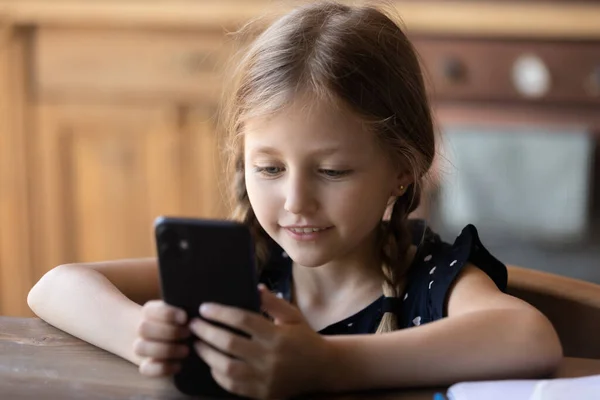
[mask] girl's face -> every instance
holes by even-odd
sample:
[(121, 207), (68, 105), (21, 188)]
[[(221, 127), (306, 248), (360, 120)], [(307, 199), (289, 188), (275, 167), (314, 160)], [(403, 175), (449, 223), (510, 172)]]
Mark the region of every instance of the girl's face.
[(250, 203), (260, 224), (297, 264), (313, 268), (329, 262), (373, 254), (374, 236), (391, 195), (396, 195), (400, 184), (407, 186), (402, 174), (393, 166), (384, 152), (377, 144), (374, 134), (365, 131), (355, 117), (328, 107), (311, 104), (309, 112), (303, 107), (306, 103), (298, 102), (287, 109), (268, 119), (254, 119), (247, 122), (244, 129), (245, 177)]

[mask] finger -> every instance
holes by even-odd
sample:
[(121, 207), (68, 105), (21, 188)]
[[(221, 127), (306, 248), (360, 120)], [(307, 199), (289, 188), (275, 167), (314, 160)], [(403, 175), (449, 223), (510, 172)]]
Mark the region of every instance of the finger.
[(214, 349), (207, 344), (200, 341), (197, 341), (194, 345), (196, 351), (199, 357), (203, 359), (213, 370), (217, 371), (221, 374), (238, 380), (243, 379), (248, 379), (255, 376), (249, 364), (241, 360), (233, 358)]
[(240, 359), (245, 360), (261, 357), (262, 351), (262, 346), (255, 342), (238, 334), (229, 331), (202, 320), (198, 319), (194, 319), (190, 325), (191, 330), (202, 340), (219, 350), (229, 355)]
[(189, 353), (189, 347), (184, 344), (177, 344), (166, 342), (149, 341), (138, 338), (134, 344), (134, 352), (139, 356), (144, 357), (148, 357), (159, 360), (176, 360), (185, 358)]
[(142, 375), (153, 377), (163, 376), (167, 376), (172, 375), (178, 372), (181, 368), (180, 362), (174, 361), (163, 361), (157, 360), (150, 358), (145, 358), (140, 362), (139, 370)]
[(300, 311), (294, 306), (283, 299), (278, 297), (269, 291), (262, 283), (259, 287), (259, 292), (261, 296), (261, 304), (266, 313), (270, 315), (274, 319), (276, 324), (282, 324), (280, 323), (291, 324), (303, 322), (304, 319)]
[(187, 321), (187, 315), (185, 311), (176, 307), (168, 305), (161, 300), (153, 300), (148, 302), (143, 306), (142, 311), (143, 316), (153, 320), (170, 323), (185, 324)]
[(203, 317), (214, 322), (218, 322), (246, 333), (253, 337), (268, 339), (272, 337), (274, 333), (274, 327), (272, 323), (260, 314), (238, 308), (212, 303), (204, 303), (200, 308), (200, 312)]
[(143, 320), (138, 327), (138, 333), (142, 338), (146, 339), (163, 341), (176, 340), (181, 340), (189, 337), (191, 333), (188, 327), (179, 325), (169, 324), (153, 321), (155, 320)]

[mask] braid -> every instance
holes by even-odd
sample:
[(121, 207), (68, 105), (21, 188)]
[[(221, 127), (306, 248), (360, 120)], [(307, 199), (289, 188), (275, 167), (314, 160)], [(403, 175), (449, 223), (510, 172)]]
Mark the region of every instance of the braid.
[(261, 226), (250, 204), (245, 182), (243, 161), (240, 156), (236, 161), (235, 165), (234, 180), (234, 188), (233, 192), (235, 197), (235, 202), (236, 206), (233, 212), (233, 219), (241, 222), (245, 225), (249, 227), (255, 243), (255, 251), (257, 270), (259, 275), (267, 262), (269, 256), (268, 235)]
[[(405, 276), (409, 267), (407, 256), (411, 243), (411, 238), (408, 225), (408, 216), (418, 205), (420, 192), (413, 183), (402, 197), (397, 198), (393, 206), (391, 215), (388, 223), (383, 225), (383, 231), (381, 243), (382, 261), (383, 259), (382, 268), (384, 279), (382, 286), (384, 296), (389, 297), (399, 298), (405, 290)], [(386, 312), (383, 316), (376, 333), (382, 333), (394, 331), (398, 328), (397, 314), (390, 312)]]

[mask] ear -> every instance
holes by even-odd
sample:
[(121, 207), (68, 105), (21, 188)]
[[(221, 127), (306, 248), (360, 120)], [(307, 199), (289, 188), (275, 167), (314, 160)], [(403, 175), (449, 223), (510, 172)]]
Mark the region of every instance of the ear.
[(395, 185), (392, 191), (391, 196), (395, 197), (399, 197), (403, 196), (406, 192), (410, 184), (412, 184), (414, 180), (413, 174), (409, 170), (403, 169), (398, 174), (395, 181)]

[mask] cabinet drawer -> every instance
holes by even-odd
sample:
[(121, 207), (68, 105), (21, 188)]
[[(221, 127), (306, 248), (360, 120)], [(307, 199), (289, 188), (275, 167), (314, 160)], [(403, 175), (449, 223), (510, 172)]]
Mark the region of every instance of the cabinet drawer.
[(65, 29), (45, 28), (38, 31), (35, 47), (35, 68), (36, 90), (41, 96), (60, 97), (123, 97), (190, 98), (204, 99), (208, 96), (218, 96), (221, 85), (221, 72), (231, 53), (232, 45), (222, 32), (181, 32), (93, 29)]
[(414, 38), (413, 41), (419, 53), (433, 98), (439, 100), (519, 101), (545, 103), (565, 103), (569, 105), (587, 106), (600, 105), (600, 42), (552, 42), (506, 41), (463, 39)]

